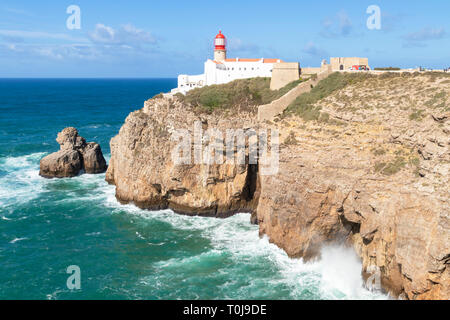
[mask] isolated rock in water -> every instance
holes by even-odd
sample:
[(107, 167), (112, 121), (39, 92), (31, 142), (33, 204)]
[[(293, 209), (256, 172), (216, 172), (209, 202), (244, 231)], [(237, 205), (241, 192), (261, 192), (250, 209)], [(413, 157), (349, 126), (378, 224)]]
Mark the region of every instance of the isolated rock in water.
[(75, 150), (71, 150), (61, 150), (57, 152), (51, 154), (43, 158), (40, 163), (40, 175), (44, 177), (56, 177), (60, 178), (65, 177), (72, 177), (78, 175), (78, 174), (82, 168), (82, 159), (79, 152)]
[(82, 149), (82, 154), (85, 172), (91, 174), (101, 173), (106, 171), (107, 166), (101, 150), (100, 145), (94, 142), (91, 142), (86, 144), (85, 148)]
[(84, 138), (78, 135), (78, 132), (76, 128), (72, 127), (68, 127), (64, 129), (59, 133), (58, 133), (56, 141), (60, 144), (60, 149), (62, 150), (71, 149), (69, 150), (74, 150), (74, 149), (78, 150), (85, 147), (86, 146), (86, 142)]
[(78, 135), (78, 130), (72, 127), (67, 127), (58, 134), (56, 141), (60, 144), (60, 150), (41, 159), (40, 166), (40, 175), (47, 178), (51, 178), (55, 177), (59, 178), (68, 177), (73, 177), (79, 174), (83, 170), (87, 173), (101, 173), (106, 171), (107, 166), (100, 147), (97, 143), (93, 142), (87, 143), (84, 138)]

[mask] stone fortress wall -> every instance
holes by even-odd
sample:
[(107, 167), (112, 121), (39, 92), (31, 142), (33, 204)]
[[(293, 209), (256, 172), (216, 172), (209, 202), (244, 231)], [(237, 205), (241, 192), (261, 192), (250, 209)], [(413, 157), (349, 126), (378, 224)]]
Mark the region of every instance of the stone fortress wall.
[(331, 57), (330, 60), (330, 64), (332, 67), (333, 71), (346, 71), (352, 68), (352, 66), (357, 65), (363, 65), (367, 67), (369, 67), (368, 58), (350, 57), (341, 57), (337, 58), (335, 57)]
[(270, 87), (271, 90), (278, 90), (291, 82), (298, 80), (300, 77), (300, 66), (298, 62), (284, 62), (282, 63), (275, 63), (273, 66)]
[(309, 79), (308, 81), (303, 82), (278, 99), (268, 104), (260, 106), (258, 109), (258, 121), (274, 120), (272, 119), (280, 114), (301, 94), (309, 92), (320, 81), (324, 79), (330, 75), (333, 71), (330, 65), (326, 65), (321, 67), (322, 71), (317, 74), (317, 77)]

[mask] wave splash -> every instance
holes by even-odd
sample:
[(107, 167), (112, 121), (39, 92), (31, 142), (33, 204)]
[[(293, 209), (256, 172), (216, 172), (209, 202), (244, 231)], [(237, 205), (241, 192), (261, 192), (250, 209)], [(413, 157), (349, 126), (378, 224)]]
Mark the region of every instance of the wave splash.
[[(105, 204), (114, 209), (115, 213), (124, 212), (146, 219), (154, 219), (171, 224), (173, 228), (181, 230), (201, 231), (202, 235), (212, 243), (212, 249), (194, 256), (174, 258), (159, 263), (155, 266), (162, 273), (168, 270), (180, 270), (184, 268), (192, 268), (196, 265), (206, 264), (218, 259), (222, 259), (222, 255), (228, 256), (235, 263), (224, 272), (238, 274), (252, 269), (252, 265), (257, 264), (267, 265), (268, 270), (271, 274), (271, 279), (254, 277), (251, 273), (244, 274), (251, 282), (246, 289), (238, 288), (235, 295), (226, 297), (233, 299), (246, 299), (259, 298), (255, 290), (267, 290), (267, 286), (284, 286), (289, 288), (289, 295), (291, 299), (386, 299), (390, 297), (379, 292), (373, 292), (366, 289), (361, 273), (362, 265), (360, 260), (352, 248), (341, 246), (328, 246), (323, 248), (321, 252), (321, 259), (306, 263), (301, 259), (292, 259), (280, 248), (269, 242), (267, 236), (259, 237), (258, 227), (250, 224), (249, 214), (238, 214), (226, 219), (217, 219), (205, 217), (194, 217), (179, 215), (170, 210), (152, 211), (142, 210), (131, 204), (127, 205), (119, 205), (114, 196), (114, 187), (109, 186), (102, 189), (106, 198)], [(156, 275), (142, 279), (143, 283), (150, 285), (164, 281), (164, 277)], [(230, 277), (229, 282), (236, 281)]]
[(43, 184), (43, 179), (39, 175), (39, 161), (47, 153), (32, 153), (34, 154), (16, 157), (8, 157), (0, 158), (0, 207), (6, 207), (23, 203), (25, 203), (37, 197), (42, 190)]
[[(176, 214), (170, 210), (154, 211), (143, 210), (133, 205), (121, 205), (115, 198), (115, 187), (107, 184), (103, 175), (82, 175), (66, 181), (76, 185), (75, 190), (79, 188), (87, 188), (91, 191), (81, 196), (71, 195), (72, 189), (65, 192), (69, 197), (62, 201), (93, 201), (107, 207), (112, 214), (129, 214), (143, 219), (160, 221), (168, 224), (175, 230), (182, 230), (200, 233), (211, 245), (208, 251), (188, 256), (182, 256), (154, 263), (153, 267), (158, 271), (154, 276), (140, 278), (141, 285), (161, 286), (170, 281), (179, 270), (218, 264), (223, 262), (228, 264), (218, 269), (218, 274), (206, 275), (211, 281), (223, 278), (222, 284), (212, 289), (217, 292), (216, 298), (243, 299), (263, 298), (274, 299), (388, 299), (386, 295), (365, 289), (361, 273), (361, 263), (353, 249), (342, 246), (323, 247), (320, 260), (305, 263), (302, 259), (290, 259), (285, 252), (270, 242), (266, 236), (259, 237), (258, 227), (249, 223), (249, 214), (238, 214), (227, 219), (217, 219), (202, 217), (191, 217)], [(62, 180), (50, 180), (39, 177), (39, 161), (46, 153), (36, 153), (24, 156), (0, 158), (0, 207), (5, 209), (29, 202), (37, 197), (48, 188), (55, 184), (60, 184)], [(20, 244), (27, 237), (12, 239), (11, 244)], [(11, 217), (2, 213), (2, 220), (10, 220)], [(160, 246), (165, 243), (150, 243), (147, 245)], [(142, 238), (141, 234), (136, 232), (136, 238)], [(284, 291), (277, 296), (277, 291)], [(204, 298), (200, 293), (197, 298)]]

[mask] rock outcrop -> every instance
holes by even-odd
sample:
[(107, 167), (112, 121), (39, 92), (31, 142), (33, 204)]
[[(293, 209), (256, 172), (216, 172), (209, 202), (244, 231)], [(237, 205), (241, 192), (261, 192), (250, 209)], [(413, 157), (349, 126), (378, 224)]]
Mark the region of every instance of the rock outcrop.
[[(311, 117), (284, 116), (273, 122), (256, 123), (254, 114), (225, 115), (202, 114), (172, 98), (160, 98), (147, 101), (143, 109), (129, 114), (118, 135), (111, 140), (111, 160), (106, 176), (107, 181), (116, 185), (116, 197), (124, 203), (133, 202), (144, 209), (171, 208), (176, 212), (224, 217), (240, 211), (252, 212), (252, 221), (259, 224), (261, 234), (267, 234), (270, 240), (286, 251), (290, 256), (311, 259), (318, 257), (323, 244), (338, 242), (353, 246), (363, 262), (362, 274), (367, 278), (379, 279), (383, 288), (395, 296), (408, 299), (450, 299), (450, 200), (449, 191), (450, 151), (449, 80), (431, 75), (374, 77), (352, 84), (319, 101), (310, 111), (319, 110), (323, 114), (320, 121), (309, 121)], [(197, 119), (201, 122), (203, 131), (213, 127), (223, 131), (229, 128), (264, 128), (277, 129), (280, 133), (279, 171), (273, 175), (260, 175), (259, 165), (201, 164), (177, 165), (170, 158), (176, 143), (171, 138), (176, 129), (184, 129), (185, 136), (193, 136), (194, 123)], [(190, 144), (190, 150), (195, 151), (195, 145)]]
[[(198, 115), (191, 109), (175, 100), (163, 99), (156, 99), (146, 102), (144, 108), (130, 114), (127, 118), (118, 135), (111, 140), (111, 160), (106, 175), (106, 180), (116, 186), (116, 198), (123, 203), (132, 202), (141, 208), (152, 209), (170, 208), (179, 213), (220, 217), (226, 217), (234, 213), (251, 211), (256, 207), (255, 196), (256, 188), (253, 177), (257, 177), (256, 166), (225, 164), (194, 164), (178, 165), (173, 162), (171, 155), (179, 141), (170, 139), (176, 130), (183, 132), (183, 136), (194, 137), (195, 124), (204, 133), (210, 128), (222, 129), (233, 128), (243, 128), (255, 122), (250, 114), (246, 116), (242, 113), (232, 125), (223, 117), (205, 114)], [(193, 150), (194, 138), (188, 147)]]
[(40, 162), (40, 175), (47, 178), (51, 178), (55, 177), (59, 178), (68, 177), (74, 177), (84, 170), (84, 172), (93, 174), (105, 172), (107, 168), (106, 162), (104, 158), (99, 144), (92, 142), (86, 143), (85, 139), (78, 135), (78, 131), (72, 127), (68, 127), (59, 132), (56, 140), (60, 145), (60, 150), (45, 157)]

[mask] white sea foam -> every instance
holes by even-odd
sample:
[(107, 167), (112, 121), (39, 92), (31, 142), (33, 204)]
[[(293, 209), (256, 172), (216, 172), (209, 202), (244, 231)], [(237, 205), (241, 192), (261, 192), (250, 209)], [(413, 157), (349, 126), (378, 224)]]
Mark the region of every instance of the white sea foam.
[(95, 124), (87, 125), (80, 128), (83, 129), (96, 129), (101, 127), (105, 127), (108, 128), (112, 126), (106, 123), (101, 123), (103, 124)]
[(10, 241), (9, 243), (13, 244), (19, 241), (27, 240), (29, 238), (24, 237), (22, 238), (16, 238)]
[(249, 215), (241, 214), (226, 220), (218, 220), (222, 222), (214, 228), (210, 229), (208, 233), (216, 248), (229, 251), (237, 261), (247, 258), (263, 258), (276, 264), (282, 276), (280, 281), (292, 288), (291, 296), (296, 299), (300, 298), (305, 287), (318, 286), (322, 298), (328, 299), (386, 299), (384, 295), (373, 293), (365, 289), (361, 273), (362, 265), (352, 248), (337, 246), (323, 247), (321, 254), (321, 260), (306, 263), (301, 259), (292, 259), (281, 249), (275, 245), (270, 243), (267, 236), (259, 238), (257, 227), (249, 227)]
[(0, 161), (1, 170), (7, 173), (5, 175), (0, 177), (0, 207), (6, 207), (10, 205), (27, 202), (37, 197), (42, 190), (42, 188), (45, 182), (43, 178), (39, 176), (39, 161), (46, 153), (33, 153), (33, 154), (17, 157), (11, 157), (1, 158)]
[(192, 230), (201, 230), (205, 237), (209, 238), (214, 248), (212, 252), (202, 253), (198, 256), (174, 258), (166, 261), (158, 267), (176, 266), (181, 267), (215, 252), (228, 252), (237, 263), (244, 261), (264, 261), (275, 264), (279, 273), (279, 277), (274, 277), (274, 282), (282, 283), (291, 288), (291, 298), (296, 299), (301, 298), (305, 287), (314, 288), (319, 292), (321, 297), (325, 299), (387, 299), (385, 295), (371, 292), (365, 289), (361, 273), (361, 263), (352, 249), (343, 246), (325, 247), (322, 251), (321, 260), (306, 263), (301, 259), (293, 259), (288, 257), (286, 253), (275, 245), (270, 243), (267, 236), (260, 238), (258, 234), (258, 227), (250, 224), (248, 214), (238, 214), (227, 219), (217, 219), (201, 217), (192, 217), (175, 214), (171, 210), (153, 211), (142, 210), (132, 205), (121, 206), (115, 199), (112, 193), (108, 198), (107, 205), (112, 207), (116, 210), (121, 210), (149, 219), (157, 219), (170, 223), (175, 229)]
[(322, 256), (321, 260), (317, 262), (317, 268), (321, 275), (321, 290), (332, 298), (336, 298), (338, 299), (342, 297), (357, 298), (365, 298), (378, 297), (376, 294), (374, 295), (364, 288), (364, 282), (361, 275), (362, 263), (352, 248), (341, 246), (330, 246), (322, 249)]
[[(75, 202), (81, 199), (76, 193), (77, 189), (82, 189), (84, 190), (91, 189), (95, 191), (88, 194), (83, 200), (97, 200), (104, 201), (105, 194), (101, 192), (96, 191), (103, 188), (115, 188), (106, 184), (104, 180), (105, 174), (94, 175), (84, 174), (73, 178), (55, 179), (47, 179), (39, 176), (39, 165), (40, 159), (46, 155), (46, 153), (34, 153), (28, 155), (17, 157), (8, 157), (0, 158), (0, 168), (4, 173), (0, 178), (0, 215), (3, 220), (12, 218), (8, 216), (7, 212), (17, 205), (24, 204), (37, 198), (43, 192), (53, 185), (67, 182), (75, 184), (79, 186), (67, 191), (68, 197), (63, 198), (61, 201), (68, 201)], [(104, 157), (109, 159), (109, 154)], [(73, 193), (73, 197), (69, 196)]]
[[(353, 249), (343, 246), (329, 246), (322, 249), (320, 260), (305, 263), (302, 259), (292, 259), (280, 248), (269, 242), (267, 236), (259, 237), (258, 227), (250, 224), (250, 214), (238, 214), (226, 219), (217, 219), (204, 217), (179, 215), (170, 210), (150, 211), (140, 209), (132, 204), (122, 205), (115, 199), (115, 187), (109, 185), (102, 180), (98, 187), (98, 197), (102, 197), (105, 205), (110, 208), (114, 214), (123, 214), (124, 212), (147, 219), (155, 219), (171, 224), (174, 229), (200, 231), (203, 236), (211, 241), (213, 249), (193, 257), (184, 257), (174, 258), (160, 263), (157, 267), (161, 268), (188, 265), (197, 261), (218, 255), (222, 252), (226, 252), (237, 264), (245, 262), (252, 263), (256, 261), (274, 265), (278, 274), (274, 276), (268, 285), (284, 284), (290, 288), (291, 296), (294, 299), (302, 298), (306, 287), (310, 288), (324, 299), (388, 299), (386, 295), (365, 289), (361, 274), (362, 264)], [(146, 279), (141, 279), (142, 283), (146, 283)], [(136, 236), (140, 238), (141, 234), (137, 233)]]

